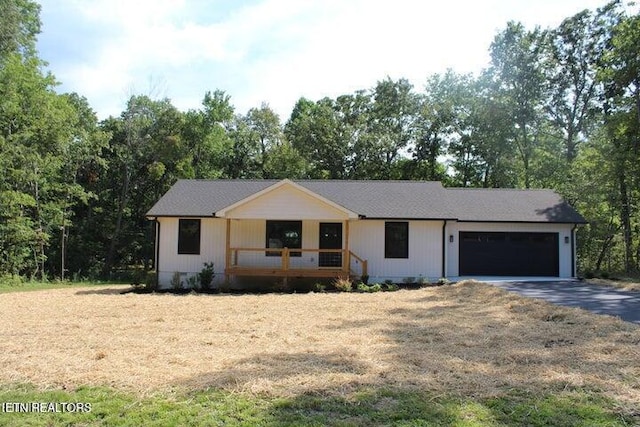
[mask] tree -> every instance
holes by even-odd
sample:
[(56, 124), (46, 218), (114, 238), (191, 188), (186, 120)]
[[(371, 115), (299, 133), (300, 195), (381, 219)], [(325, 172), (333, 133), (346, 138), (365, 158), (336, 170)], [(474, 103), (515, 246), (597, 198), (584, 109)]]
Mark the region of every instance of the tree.
[(612, 160), (614, 164), (614, 174), (617, 179), (617, 190), (621, 225), (625, 250), (624, 255), (625, 270), (629, 272), (640, 267), (634, 258), (640, 259), (640, 247), (634, 248), (634, 230), (640, 223), (633, 201), (640, 194), (639, 169), (640, 155), (640, 84), (640, 59), (637, 54), (640, 49), (640, 16), (628, 17), (613, 9), (606, 15), (612, 25), (612, 35), (603, 60), (599, 75), (603, 85), (605, 98), (603, 103), (604, 123), (609, 140), (613, 147)]
[(39, 16), (40, 10), (40, 5), (33, 1), (29, 0), (0, 0), (0, 67), (3, 59), (12, 54), (17, 54), (24, 57), (36, 57), (36, 37), (40, 32), (41, 24)]
[(555, 127), (561, 131), (565, 146), (564, 149), (567, 162), (571, 163), (576, 157), (578, 144), (585, 140), (589, 123), (597, 111), (598, 86), (596, 77), (597, 67), (606, 44), (606, 29), (602, 27), (602, 21), (599, 16), (585, 10), (563, 21), (559, 27), (551, 31), (543, 53), (545, 57), (543, 67), (548, 93), (545, 109)]
[(377, 173), (375, 179), (390, 179), (392, 174), (393, 163), (402, 156), (402, 151), (414, 144), (415, 132), (415, 124), (419, 108), (419, 96), (413, 91), (413, 87), (406, 78), (395, 81), (389, 78), (378, 82), (372, 92), (373, 103), (370, 108), (368, 129), (372, 136), (370, 143), (372, 151), (371, 156), (376, 165)]
[(309, 175), (313, 178), (343, 179), (346, 174), (348, 147), (340, 136), (339, 127), (339, 120), (336, 113), (336, 107), (333, 100), (329, 98), (323, 98), (315, 103), (302, 97), (296, 104), (289, 120), (285, 126), (285, 135), (295, 149), (309, 161), (310, 167)]
[(155, 101), (146, 96), (132, 96), (127, 103), (127, 108), (119, 118), (109, 118), (103, 125), (103, 129), (111, 133), (112, 137), (106, 154), (109, 170), (108, 178), (103, 181), (99, 196), (102, 200), (103, 213), (106, 222), (103, 226), (108, 240), (108, 250), (105, 255), (102, 276), (109, 276), (115, 264), (122, 258), (131, 263), (143, 262), (147, 263), (151, 255), (151, 244), (145, 229), (144, 214), (186, 168), (185, 163), (186, 154), (180, 139), (180, 134), (183, 128), (182, 115), (167, 99)]
[(514, 122), (512, 138), (521, 160), (523, 186), (528, 189), (531, 185), (531, 162), (541, 135), (542, 117), (542, 102), (544, 94), (543, 86), (544, 78), (541, 68), (541, 50), (544, 45), (546, 34), (538, 28), (533, 31), (527, 31), (521, 23), (509, 22), (506, 29), (496, 36), (490, 48), (491, 56), (490, 74), (493, 76), (496, 92), (508, 110)]

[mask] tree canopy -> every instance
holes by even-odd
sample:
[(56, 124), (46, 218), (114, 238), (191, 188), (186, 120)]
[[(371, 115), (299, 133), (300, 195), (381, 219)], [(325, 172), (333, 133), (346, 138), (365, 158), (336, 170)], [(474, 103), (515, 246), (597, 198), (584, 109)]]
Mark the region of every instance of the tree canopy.
[(78, 94), (58, 94), (56, 80), (39, 58), (35, 43), (40, 30), (39, 5), (32, 0), (0, 0), (0, 170), (0, 274), (33, 277), (112, 277), (133, 267), (153, 268), (153, 226), (143, 215), (178, 178), (278, 179), (283, 178), (440, 180), (447, 186), (474, 187), (554, 188), (579, 209), (590, 223), (579, 230), (579, 266), (581, 270), (639, 270), (640, 261), (640, 17), (627, 15), (619, 0), (566, 18), (557, 28), (527, 28), (519, 22), (507, 22), (488, 48), (492, 60), (479, 75), (459, 74), (452, 70), (425, 77), (423, 87), (415, 87), (406, 79), (385, 77), (365, 89), (317, 100), (299, 98), (289, 118), (280, 118), (266, 102), (244, 113), (236, 111), (230, 94), (214, 89), (203, 94), (201, 108), (180, 112), (169, 99), (156, 99), (139, 93), (130, 97), (122, 114), (100, 121), (85, 98)]

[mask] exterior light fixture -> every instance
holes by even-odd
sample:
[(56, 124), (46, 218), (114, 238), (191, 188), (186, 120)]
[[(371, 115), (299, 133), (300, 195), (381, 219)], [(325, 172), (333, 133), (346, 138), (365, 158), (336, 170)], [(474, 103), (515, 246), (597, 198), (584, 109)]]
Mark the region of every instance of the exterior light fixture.
[(449, 237), (449, 242), (452, 243), (454, 242), (454, 235), (451, 234)]
[(564, 239), (565, 244), (569, 244), (570, 243), (570, 239), (569, 236), (565, 236)]

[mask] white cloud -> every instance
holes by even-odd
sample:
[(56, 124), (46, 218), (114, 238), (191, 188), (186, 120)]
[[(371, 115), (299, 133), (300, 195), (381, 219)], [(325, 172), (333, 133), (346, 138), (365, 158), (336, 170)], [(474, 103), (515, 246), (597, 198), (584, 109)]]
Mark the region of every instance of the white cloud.
[[(131, 90), (144, 91), (148, 89), (148, 79), (160, 77), (165, 91), (180, 109), (197, 108), (206, 90), (221, 88), (229, 94), (240, 113), (267, 100), (285, 121), (296, 100), (302, 96), (314, 99), (337, 95), (371, 87), (384, 76), (409, 78), (419, 90), (430, 74), (453, 68), (460, 72), (478, 71), (489, 62), (487, 51), (494, 36), (510, 19), (522, 21), (530, 27), (537, 23), (543, 26), (556, 25), (564, 18), (586, 7), (594, 8), (600, 5), (600, 0), (543, 0), (532, 2), (523, 0), (455, 1), (441, 2), (410, 0), (396, 0), (392, 2), (353, 0), (267, 0), (239, 5), (232, 0), (222, 0), (198, 2), (182, 0), (69, 0), (56, 2), (49, 7), (65, 7), (68, 18), (79, 20), (101, 32), (101, 39), (88, 59), (63, 58), (51, 62), (52, 70), (64, 84), (62, 89), (76, 91), (86, 96), (100, 115), (119, 114)], [(47, 25), (65, 26), (64, 22), (45, 22), (45, 38)], [(76, 34), (81, 44), (84, 34)]]

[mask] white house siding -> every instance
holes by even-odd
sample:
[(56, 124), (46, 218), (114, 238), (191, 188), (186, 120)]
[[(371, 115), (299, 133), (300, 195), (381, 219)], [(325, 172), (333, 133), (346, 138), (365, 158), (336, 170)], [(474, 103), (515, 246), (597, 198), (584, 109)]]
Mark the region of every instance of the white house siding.
[(442, 221), (409, 221), (409, 259), (385, 259), (385, 220), (359, 220), (350, 222), (350, 249), (361, 258), (368, 260), (369, 279), (370, 283), (383, 281), (388, 279), (400, 283), (404, 278), (413, 277), (417, 279), (421, 276), (433, 280), (442, 276)]
[[(449, 277), (457, 277), (459, 274), (459, 232), (464, 231), (489, 232), (534, 232), (555, 233), (559, 233), (559, 277), (564, 278), (568, 278), (572, 277), (571, 254), (571, 243), (565, 243), (565, 237), (569, 236), (569, 242), (571, 242), (573, 224), (547, 224), (541, 223), (537, 224), (529, 223), (471, 223), (448, 221), (446, 228), (446, 260), (447, 268), (446, 275)], [(454, 235), (453, 242), (449, 242), (449, 236)]]
[(177, 253), (178, 241), (178, 230), (179, 218), (172, 218), (162, 217), (158, 219), (160, 226), (160, 242), (158, 270), (159, 287), (164, 288), (170, 287), (171, 280), (175, 272), (180, 272), (185, 285), (187, 278), (200, 272), (205, 262), (214, 262), (215, 280), (217, 282), (224, 280), (225, 249), (226, 235), (226, 223), (224, 219), (206, 218), (201, 218), (201, 248), (199, 255), (185, 255)]
[(283, 185), (269, 192), (236, 207), (227, 212), (225, 216), (229, 218), (248, 219), (300, 220), (343, 220), (347, 218), (347, 213), (304, 192), (290, 185)]

